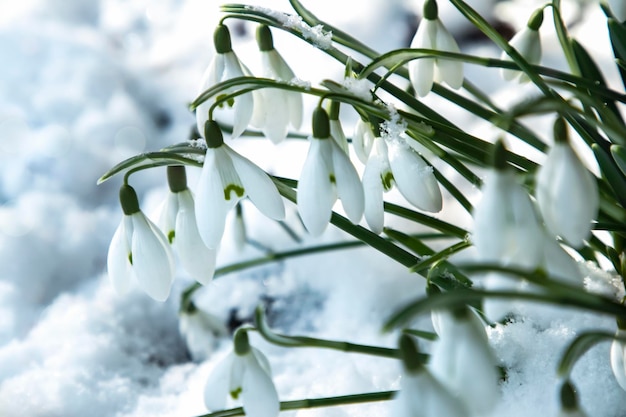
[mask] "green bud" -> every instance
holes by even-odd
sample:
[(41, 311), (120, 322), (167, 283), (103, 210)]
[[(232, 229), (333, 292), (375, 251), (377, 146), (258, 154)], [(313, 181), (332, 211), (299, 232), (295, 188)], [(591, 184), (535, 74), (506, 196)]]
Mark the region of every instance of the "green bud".
[(138, 199), (137, 195), (135, 191), (131, 186), (127, 184), (123, 184), (120, 189), (119, 194), (120, 201), (122, 209), (125, 215), (131, 215), (139, 212), (140, 210)]
[(187, 185), (186, 170), (184, 166), (176, 165), (178, 166), (167, 166), (167, 178), (169, 187), (172, 193), (176, 193), (181, 192), (187, 189)]
[(224, 141), (223, 136), (221, 129), (216, 121), (212, 120), (207, 120), (205, 123), (205, 140), (208, 148), (214, 149), (219, 147), (223, 145)]
[(569, 137), (567, 124), (562, 117), (558, 117), (555, 121), (553, 129), (553, 132), (555, 143), (569, 143)]
[(329, 117), (327, 112), (321, 107), (317, 107), (313, 112), (312, 121), (312, 127), (313, 137), (317, 139), (328, 139), (330, 136), (330, 130)]
[(249, 339), (247, 332), (250, 328), (240, 327), (235, 332), (233, 338), (234, 347), (234, 351), (237, 355), (242, 356), (250, 352), (250, 348)]
[(420, 360), (417, 345), (412, 337), (406, 334), (402, 334), (400, 337), (399, 342), (400, 355), (406, 370), (410, 373), (415, 373), (419, 372), (423, 369), (423, 365)]
[(258, 25), (256, 33), (256, 38), (258, 46), (260, 51), (270, 51), (274, 49), (272, 36), (271, 31), (267, 25)]
[(528, 28), (535, 31), (538, 31), (541, 26), (543, 22), (543, 12), (544, 12), (543, 8), (537, 8), (539, 9), (535, 10), (529, 19), (527, 23)]
[(232, 52), (232, 45), (229, 30), (225, 25), (220, 24), (216, 28), (214, 32), (214, 43), (215, 49), (217, 53), (222, 54), (229, 52)]
[(568, 411), (575, 411), (579, 409), (578, 404), (578, 400), (575, 388), (570, 381), (565, 381), (561, 388), (560, 396), (562, 409)]
[(437, 0), (427, 0), (424, 2), (423, 9), (423, 18), (429, 20), (436, 20), (438, 17), (438, 7), (436, 1)]
[(494, 145), (493, 152), (491, 156), (491, 166), (498, 171), (504, 171), (507, 167), (506, 147), (501, 139), (498, 139)]

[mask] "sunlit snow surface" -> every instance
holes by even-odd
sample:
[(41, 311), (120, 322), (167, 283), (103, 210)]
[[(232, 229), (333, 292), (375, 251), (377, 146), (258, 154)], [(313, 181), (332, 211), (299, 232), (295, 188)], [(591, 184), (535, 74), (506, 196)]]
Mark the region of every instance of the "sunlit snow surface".
[[(114, 293), (104, 271), (108, 244), (121, 215), (117, 199), (120, 177), (96, 187), (96, 178), (125, 157), (186, 140), (195, 118), (185, 108), (195, 96), (202, 71), (210, 59), (212, 31), (219, 17), (214, 0), (161, 1), (1, 0), (0, 25), (0, 417), (104, 416), (194, 416), (206, 413), (201, 397), (207, 375), (231, 346), (228, 337), (216, 342), (213, 355), (203, 362), (192, 362), (178, 331), (178, 295), (192, 282), (180, 269), (171, 298), (161, 305), (138, 291), (121, 298)], [(284, 332), (393, 347), (397, 334), (380, 335), (381, 324), (395, 308), (423, 292), (423, 280), (368, 249), (350, 250), (301, 258), (222, 277), (198, 292), (197, 303), (231, 326), (250, 319), (254, 307), (261, 301), (268, 303), (272, 325)], [(565, 345), (584, 329), (615, 329), (611, 319), (576, 311), (527, 306), (525, 320), (490, 330), (492, 344), (509, 372), (501, 403), (492, 415), (522, 416), (555, 415), (558, 407), (555, 366)], [(252, 342), (269, 356), (281, 400), (292, 400), (398, 388), (398, 371), (395, 361), (312, 349), (284, 350), (253, 337)], [(421, 1), (309, 1), (312, 11), (382, 51), (409, 44)], [(590, 350), (576, 366), (573, 375), (584, 408), (593, 416), (623, 416), (626, 396), (613, 379), (608, 362), (609, 347), (606, 342)], [(275, 43), (302, 80), (315, 83), (324, 78), (341, 78), (344, 69), (299, 41), (277, 34)], [(307, 149), (301, 142), (274, 147), (267, 141), (241, 140), (234, 146), (273, 172), (296, 177)], [(574, 32), (595, 53), (603, 68), (612, 67), (606, 39), (601, 13), (593, 3), (581, 18), (575, 4), (564, 1), (568, 18), (579, 23)], [(277, 250), (298, 246), (275, 224), (260, 217), (252, 206), (244, 206), (249, 235), (262, 244)], [(144, 211), (152, 214), (165, 196), (163, 170), (135, 174), (130, 182), (141, 193)], [(506, 105), (531, 90), (503, 84), (494, 70), (483, 78), (475, 67), (466, 67), (468, 77)], [(291, 412), (300, 416), (388, 416), (389, 403)], [(253, 70), (257, 64), (252, 25), (230, 22), (237, 52)], [(228, 226), (219, 264), (260, 255), (258, 249), (235, 250)], [(520, 28), (536, 2), (518, 1), (500, 14), (511, 16), (510, 26)], [(440, 1), (443, 18), (460, 38), (469, 28), (445, 1)], [(448, 107), (448, 115), (487, 139), (493, 139), (495, 132)], [(546, 25), (546, 64), (563, 66), (550, 26)], [(595, 291), (615, 292), (610, 276), (594, 271), (587, 285)], [(500, 55), (488, 46), (461, 41), (463, 50), (489, 56)], [(304, 241), (304, 246), (346, 238), (331, 229), (321, 239)], [(288, 11), (288, 1), (269, 0), (252, 4)], [(490, 16), (494, 4), (488, 0), (471, 2)], [(448, 214), (467, 226), (467, 217), (452, 206)], [(297, 232), (302, 234), (291, 205), (288, 216)], [(428, 316), (415, 324), (429, 330)], [(198, 172), (189, 171), (193, 187)], [(345, 111), (349, 124), (355, 115)]]

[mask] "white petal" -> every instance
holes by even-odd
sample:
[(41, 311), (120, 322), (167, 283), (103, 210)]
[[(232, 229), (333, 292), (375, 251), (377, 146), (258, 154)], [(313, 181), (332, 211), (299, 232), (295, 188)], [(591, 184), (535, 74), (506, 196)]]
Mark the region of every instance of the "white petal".
[(232, 351), (220, 361), (213, 369), (207, 380), (204, 391), (204, 401), (206, 406), (209, 411), (223, 410), (226, 404), (226, 400), (229, 394), (230, 379), (232, 364), (235, 355)]
[(327, 226), (330, 220), (333, 205), (337, 197), (330, 177), (332, 172), (329, 165), (331, 157), (330, 144), (327, 139), (321, 139), (311, 138), (310, 147), (299, 179), (297, 191), (297, 205), (300, 216), (309, 233), (316, 236), (321, 234)]
[[(215, 54), (204, 73), (202, 77), (200, 86), (199, 93), (203, 92), (214, 85), (222, 81), (225, 71), (225, 58), (223, 54)], [(205, 123), (208, 119), (208, 111), (212, 104), (215, 103), (215, 98), (211, 98), (198, 106), (196, 109), (196, 116), (197, 128), (203, 138), (204, 136), (204, 127)]]
[(414, 375), (406, 374), (402, 381), (402, 390), (406, 392), (407, 397), (406, 404), (410, 410), (406, 415), (410, 416), (439, 417), (467, 417), (468, 413), (462, 403), (456, 398), (438, 381), (425, 369)]
[(373, 133), (371, 129), (371, 125), (359, 118), (355, 127), (355, 130), (352, 139), (352, 143), (355, 153), (359, 159), (363, 164), (367, 163), (368, 158), (374, 141), (374, 137)]
[[(267, 52), (267, 64), (273, 75), (270, 77), (285, 82), (291, 82), (295, 77), (294, 73), (279, 53), (274, 49)], [(302, 122), (303, 102), (301, 93), (284, 91), (286, 102), (283, 106), (288, 114), (290, 123), (295, 129), (299, 129)]]
[(278, 89), (267, 88), (260, 91), (260, 95), (263, 101), (258, 105), (255, 106), (255, 112), (260, 112), (262, 116), (259, 116), (262, 121), (261, 128), (266, 137), (276, 144), (281, 142), (287, 137), (290, 112), (290, 110), (287, 106), (288, 102), (286, 93)]
[(349, 155), (349, 148), (347, 139), (344, 132), (340, 120), (329, 120), (331, 136), (345, 153)]
[[(435, 58), (420, 58), (409, 62), (409, 70), (411, 82), (418, 96), (422, 97), (428, 94), (431, 90), (434, 78), (434, 72)], [(436, 42), (437, 24), (435, 20), (422, 19), (415, 36), (411, 44), (411, 48), (422, 49), (436, 49)]]
[(205, 285), (209, 283), (213, 277), (215, 269), (217, 251), (209, 248), (205, 245), (200, 236), (197, 225), (193, 197), (188, 189), (177, 194), (180, 202), (180, 207), (176, 221), (176, 234), (175, 247), (182, 264), (186, 271), (197, 281)]
[[(533, 30), (525, 26), (522, 30), (517, 33), (509, 42), (511, 46), (531, 64), (536, 65), (540, 63), (542, 54), (541, 41), (538, 31)], [(504, 79), (508, 81), (516, 80), (523, 81), (528, 81), (527, 77), (523, 72), (516, 70), (502, 69), (501, 73)], [(510, 61), (512, 60), (507, 54), (503, 52), (500, 59)]]
[(544, 262), (546, 270), (551, 277), (562, 280), (568, 284), (582, 286), (583, 282), (583, 277), (578, 266), (578, 263), (566, 252), (556, 240), (549, 236), (545, 236), (545, 241), (543, 246)]
[[(133, 274), (132, 267), (129, 260), (131, 253), (130, 240), (127, 234), (132, 232), (132, 225), (129, 216), (125, 216), (116, 230), (109, 246), (107, 261), (107, 265), (108, 275), (115, 290), (120, 296), (127, 293), (130, 287)], [(131, 230), (127, 230), (129, 225)]]
[(157, 225), (158, 225), (160, 229), (165, 235), (170, 243), (173, 243), (175, 237), (176, 219), (178, 211), (178, 198), (177, 194), (170, 191), (165, 201), (162, 206)]
[[(463, 70), (463, 61), (449, 60), (438, 58), (436, 61), (436, 66), (435, 79), (438, 81), (444, 81), (452, 88), (457, 89), (461, 87), (464, 79)], [(453, 37), (437, 18), (436, 49), (443, 51), (458, 53), (461, 51)]]
[(253, 417), (274, 417), (278, 416), (280, 409), (279, 399), (275, 387), (271, 378), (263, 369), (257, 361), (254, 355), (251, 352), (246, 359), (246, 367), (242, 383), (242, 394), (241, 394), (243, 406), (246, 416)]
[(233, 164), (243, 184), (246, 193), (250, 199), (263, 214), (275, 220), (282, 220), (285, 216), (284, 204), (279, 192), (275, 185), (266, 172), (244, 157), (234, 151), (226, 145), (223, 145), (230, 156)]
[(383, 193), (384, 189), (382, 180), (383, 172), (383, 165), (381, 161), (381, 156), (377, 155), (372, 155), (369, 159), (365, 167), (363, 175), (363, 186), (365, 198), (365, 218), (372, 232), (379, 234), (382, 232), (384, 225), (384, 210)]
[(401, 194), (413, 205), (422, 210), (430, 212), (439, 212), (442, 208), (442, 195), (431, 167), (426, 164), (423, 159), (404, 143), (397, 140), (392, 140), (389, 145), (389, 160), (394, 179)]
[(332, 160), (335, 176), (337, 193), (348, 218), (356, 225), (362, 218), (364, 209), (364, 193), (362, 184), (356, 171), (349, 158), (340, 148), (334, 140), (328, 141), (331, 146)]
[[(610, 351), (610, 362), (612, 371), (618, 383), (622, 389), (626, 390), (626, 365), (625, 361), (626, 351), (626, 346), (624, 342), (615, 340), (612, 343)], [(620, 336), (624, 336), (624, 331), (618, 330), (617, 335)]]
[(133, 223), (132, 249), (133, 259), (133, 268), (138, 282), (140, 286), (149, 296), (158, 301), (165, 301), (169, 295), (174, 274), (174, 266), (173, 255), (167, 239), (159, 229), (142, 213), (138, 212), (131, 216)]
[[(232, 139), (239, 137), (248, 126), (252, 118), (254, 106), (253, 97), (251, 93), (245, 93), (234, 98), (234, 106), (233, 104), (234, 114), (233, 132), (231, 135)], [(244, 69), (235, 53), (231, 51), (224, 54), (225, 64), (225, 73), (223, 78), (221, 81), (244, 76)]]
[[(196, 202), (196, 217), (198, 229), (201, 237), (207, 247), (214, 249), (219, 245), (224, 231), (226, 214), (232, 204), (233, 205), (240, 199), (235, 197), (234, 192), (230, 192), (231, 201), (227, 203), (225, 199), (224, 187), (218, 166), (222, 161), (218, 161), (217, 158), (222, 156), (223, 152), (218, 153), (215, 149), (207, 149), (207, 150), (198, 186), (198, 190)], [(229, 156), (226, 163), (232, 163)]]

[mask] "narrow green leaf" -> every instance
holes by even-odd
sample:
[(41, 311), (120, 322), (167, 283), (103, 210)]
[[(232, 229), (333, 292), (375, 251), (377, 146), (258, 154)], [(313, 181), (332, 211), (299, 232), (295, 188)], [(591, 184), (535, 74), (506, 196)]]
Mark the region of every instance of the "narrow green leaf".
[[(619, 61), (624, 62), (626, 61), (626, 23), (621, 23), (612, 17), (607, 20), (609, 35), (615, 58)], [(623, 85), (626, 87), (626, 70), (622, 66), (618, 65), (619, 70)]]
[(619, 145), (611, 145), (610, 151), (615, 162), (617, 166), (625, 177), (626, 175), (626, 147)]
[(595, 332), (593, 331), (580, 334), (570, 344), (562, 356), (557, 369), (558, 375), (564, 378), (569, 378), (572, 370), (576, 362), (590, 349), (597, 344), (608, 340), (612, 340), (616, 338), (615, 333), (601, 332)]
[(597, 144), (592, 144), (592, 149), (602, 173), (613, 192), (615, 198), (622, 206), (626, 208), (626, 178), (622, 172), (617, 166), (612, 157), (603, 149)]

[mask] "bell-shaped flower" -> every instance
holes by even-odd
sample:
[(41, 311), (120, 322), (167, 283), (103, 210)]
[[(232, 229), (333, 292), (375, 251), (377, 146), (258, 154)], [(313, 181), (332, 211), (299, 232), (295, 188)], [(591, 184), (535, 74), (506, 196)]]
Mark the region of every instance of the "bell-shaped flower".
[(341, 199), (343, 209), (350, 220), (354, 223), (358, 223), (363, 215), (364, 207), (364, 199), (363, 188), (356, 170), (347, 156), (330, 136), (330, 128), (328, 115), (324, 109), (318, 107), (313, 113), (313, 134), (310, 140), (310, 147), (299, 179), (297, 191), (297, 205), (300, 216), (307, 230), (313, 235), (320, 235), (325, 229), (330, 221), (333, 206), (337, 199)]
[(454, 394), (463, 401), (473, 415), (485, 415), (491, 411), (500, 397), (499, 376), (495, 354), (489, 345), (483, 323), (475, 313), (467, 308), (463, 308), (453, 313), (446, 311), (439, 312), (438, 334), (439, 338), (434, 344), (429, 365), (430, 369), (435, 377)]
[(212, 280), (215, 269), (217, 250), (208, 248), (203, 242), (198, 230), (196, 219), (194, 199), (192, 194), (187, 186), (185, 168), (181, 166), (168, 166), (168, 180), (170, 191), (162, 210), (159, 220), (159, 226), (176, 252), (185, 270), (198, 282), (206, 285)]
[[(418, 96), (423, 97), (429, 93), (434, 82), (444, 82), (455, 89), (461, 88), (464, 78), (462, 61), (430, 57), (424, 57), (409, 62), (409, 76), (412, 84)], [(425, 0), (423, 18), (411, 43), (411, 48), (418, 49), (429, 49), (447, 52), (459, 53), (460, 49), (453, 37), (438, 18), (437, 4), (435, 0)]]
[(219, 338), (227, 335), (227, 330), (221, 320), (208, 312), (200, 309), (193, 303), (193, 302), (189, 302), (179, 313), (179, 331), (193, 360), (199, 362), (206, 360), (212, 353), (216, 345)]
[[(513, 36), (509, 43), (530, 65), (537, 65), (541, 62), (542, 52), (541, 41), (539, 33), (539, 29), (543, 21), (543, 7), (533, 13), (527, 24), (523, 29)], [(501, 73), (504, 79), (508, 81), (516, 80), (520, 82), (524, 82), (529, 80), (528, 76), (523, 72), (518, 70), (502, 69)], [(504, 51), (501, 55), (501, 60), (512, 61), (511, 57)]]
[(247, 196), (264, 215), (276, 220), (282, 220), (285, 215), (284, 203), (275, 185), (265, 171), (233, 150), (223, 142), (223, 137), (218, 124), (214, 121), (208, 121), (205, 126), (205, 135), (208, 147), (206, 153), (197, 190), (196, 209), (196, 219), (200, 235), (206, 246), (210, 248), (216, 248), (220, 242), (223, 235), (227, 213), (243, 198)]
[[(301, 127), (303, 106), (302, 95), (296, 92), (273, 88), (264, 88), (257, 91), (251, 124), (261, 129), (265, 135), (274, 143), (283, 142), (288, 132), (288, 126), (291, 125), (295, 130)], [(265, 25), (260, 25), (257, 30), (257, 39), (260, 50), (262, 63), (262, 77), (284, 82), (291, 82), (295, 77), (294, 73), (273, 45), (272, 35), (269, 28)]]
[(363, 185), (365, 193), (365, 217), (371, 230), (376, 233), (381, 233), (384, 225), (384, 211), (383, 192), (390, 190), (395, 183), (401, 194), (412, 204), (420, 209), (431, 212), (439, 212), (442, 207), (442, 196), (431, 167), (403, 141), (393, 138), (389, 139), (389, 147), (383, 138), (377, 136), (374, 140), (373, 150), (368, 159), (363, 175)]
[(249, 345), (247, 334), (245, 330), (239, 329), (234, 335), (234, 350), (215, 366), (207, 381), (204, 393), (205, 406), (211, 411), (217, 411), (225, 408), (228, 395), (235, 400), (240, 398), (246, 415), (250, 417), (277, 417), (281, 408), (277, 392), (272, 380), (269, 362), (263, 353)]
[(331, 136), (345, 153), (349, 156), (349, 149), (348, 142), (346, 137), (341, 123), (339, 117), (340, 103), (335, 101), (331, 101), (329, 113), (329, 117), (330, 131)]
[(599, 201), (597, 185), (595, 178), (584, 166), (568, 142), (565, 120), (559, 118), (555, 123), (555, 143), (549, 151), (545, 162), (538, 171), (536, 178), (536, 199), (546, 226), (550, 232), (563, 238), (566, 242), (574, 247), (580, 247), (585, 239), (589, 238), (593, 221), (597, 216), (599, 205)]
[[(223, 25), (219, 25), (214, 32), (214, 41), (216, 53), (203, 75), (201, 80), (200, 93), (217, 84), (234, 78), (241, 77), (250, 72), (247, 69), (239, 60), (237, 56), (232, 49), (230, 34), (228, 28)], [(242, 134), (248, 126), (252, 117), (254, 105), (253, 97), (251, 93), (247, 93), (236, 96), (233, 100), (228, 100), (225, 104), (233, 108), (234, 116), (232, 138), (236, 138)], [(209, 117), (209, 110), (219, 96), (224, 96), (233, 93), (235, 90), (228, 89), (198, 105), (196, 109), (196, 119), (198, 131), (203, 135), (205, 123)]]
[(374, 141), (376, 136), (372, 130), (372, 124), (360, 118), (355, 126), (355, 127), (352, 139), (352, 145), (356, 155), (363, 164), (367, 163)]
[(616, 380), (622, 389), (626, 390), (626, 327), (623, 322), (618, 321), (618, 329), (616, 333), (616, 338), (612, 343), (610, 351), (610, 363), (612, 371)]
[(166, 237), (155, 224), (150, 221), (140, 209), (136, 193), (131, 186), (124, 184), (120, 190), (120, 200), (124, 214), (123, 219), (116, 231), (109, 246), (107, 262), (108, 274), (116, 291), (120, 294), (126, 293), (129, 289), (132, 281), (136, 280), (140, 288), (156, 301), (165, 301), (169, 295), (174, 274), (174, 263), (172, 251)]
[(626, 2), (623, 0), (607, 0), (610, 7), (611, 11), (616, 19), (620, 22), (626, 21)]
[(402, 335), (400, 341), (400, 346), (403, 362), (404, 371), (402, 375), (400, 390), (395, 398), (391, 415), (395, 417), (468, 417), (468, 411), (463, 403), (448, 390), (444, 385), (439, 382), (417, 358), (417, 349), (414, 342), (406, 335)]

